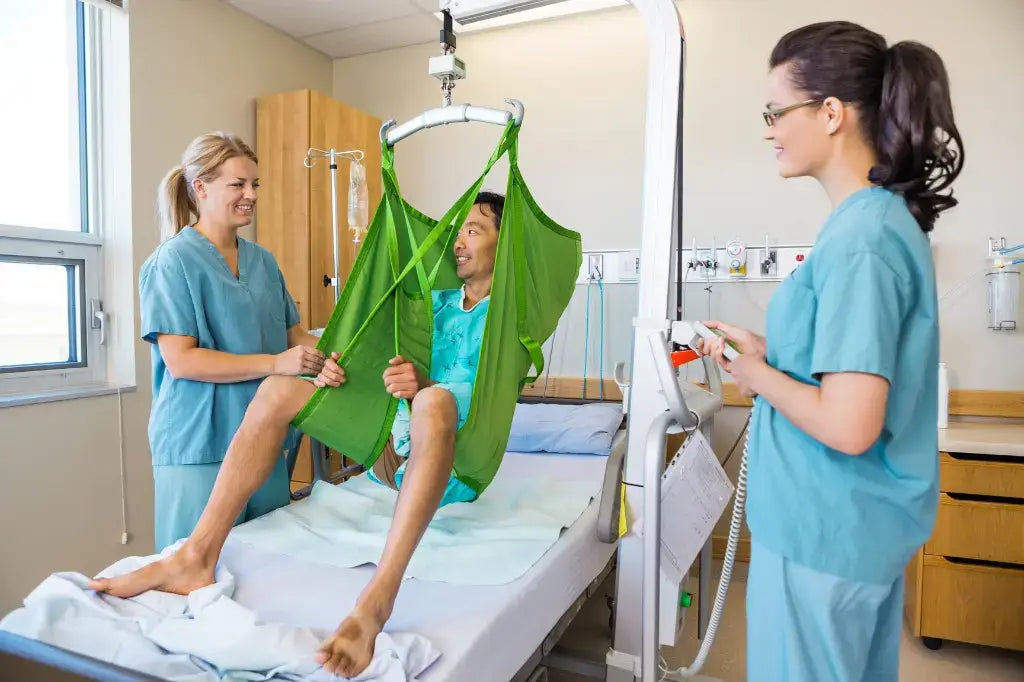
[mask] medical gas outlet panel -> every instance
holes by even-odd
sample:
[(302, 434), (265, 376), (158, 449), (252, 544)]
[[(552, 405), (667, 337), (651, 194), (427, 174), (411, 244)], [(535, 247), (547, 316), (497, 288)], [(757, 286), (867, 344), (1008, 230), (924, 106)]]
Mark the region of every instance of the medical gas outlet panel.
[[(786, 278), (810, 256), (811, 245), (776, 244), (767, 239), (755, 244), (737, 240), (713, 241), (701, 244), (695, 240), (672, 258), (673, 281), (716, 282), (779, 282)], [(601, 281), (605, 284), (634, 283), (638, 281), (640, 270), (640, 250), (596, 250), (585, 251), (577, 283)], [(679, 255), (682, 255), (682, 271), (678, 271)]]

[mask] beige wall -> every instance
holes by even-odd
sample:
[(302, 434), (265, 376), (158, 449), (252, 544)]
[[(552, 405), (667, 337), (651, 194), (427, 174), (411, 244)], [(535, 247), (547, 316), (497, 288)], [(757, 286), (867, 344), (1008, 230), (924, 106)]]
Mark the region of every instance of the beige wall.
[[(521, 136), (521, 167), (538, 201), (555, 219), (583, 233), (585, 250), (638, 247), (646, 60), (641, 23), (631, 8), (459, 37), (457, 54), (467, 62), (468, 78), (455, 87), (454, 100), (498, 107), (507, 96), (525, 101), (526, 119)], [(1017, 0), (900, 0), (868, 0), (843, 7), (842, 18), (860, 22), (894, 40), (917, 39), (934, 47), (944, 57), (951, 77), (956, 114), (966, 146), (966, 167), (955, 188), (962, 205), (940, 218), (934, 239), (940, 295), (971, 275), (971, 286), (942, 303), (942, 348), (954, 388), (1024, 389), (1024, 332), (998, 333), (986, 329), (986, 299), (983, 275), (986, 236), (1004, 235), (1015, 243), (1024, 241), (1024, 227), (1018, 215), (1019, 160), (1024, 152), (1024, 128), (1017, 119), (1024, 102), (1019, 73), (1024, 69), (1024, 4)], [(766, 62), (772, 46), (783, 33), (802, 24), (838, 17), (828, 4), (812, 0), (688, 0), (680, 4), (688, 35), (685, 125), (685, 238), (762, 241), (767, 231), (780, 243), (810, 243), (829, 209), (822, 191), (810, 180), (781, 181), (762, 135)], [(398, 145), (397, 164), (403, 191), (416, 205), (437, 216), (481, 170), (496, 138), (497, 128), (473, 124), (422, 133)], [(381, 117), (403, 120), (440, 101), (437, 82), (426, 75), (427, 59), (438, 50), (435, 43), (335, 61), (334, 96)], [(711, 313), (763, 330), (763, 309), (774, 286), (731, 284), (714, 286)], [(581, 374), (583, 287), (568, 314), (573, 323), (558, 329), (569, 346), (555, 349), (555, 373)], [(608, 310), (605, 367), (629, 355), (629, 303)], [(707, 315), (707, 293), (692, 285), (685, 300), (691, 316)], [(608, 298), (634, 301), (635, 286), (615, 285), (625, 290)], [(503, 187), (500, 175), (490, 186)]]
[[(22, 598), (50, 572), (67, 570), (91, 573), (124, 555), (152, 553), (152, 479), (146, 431), (150, 401), (150, 363), (148, 347), (135, 345), (138, 391), (123, 396), (130, 545), (120, 546), (121, 520), (116, 397), (93, 398), (0, 410), (4, 474), (0, 478), (0, 507), (3, 519), (0, 540), (0, 613), (16, 607)], [(135, 290), (138, 269), (158, 242), (153, 209), (156, 184), (193, 136), (212, 129), (234, 131), (255, 145), (255, 98), (263, 93), (302, 88), (331, 92), (331, 60), (216, 0), (134, 0), (131, 4), (130, 30), (132, 95), (133, 281), (122, 284)]]

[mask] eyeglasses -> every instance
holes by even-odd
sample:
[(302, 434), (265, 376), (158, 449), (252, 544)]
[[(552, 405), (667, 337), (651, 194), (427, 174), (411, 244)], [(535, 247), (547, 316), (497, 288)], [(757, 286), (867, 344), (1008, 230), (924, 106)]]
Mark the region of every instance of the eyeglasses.
[(762, 115), (767, 126), (772, 127), (781, 116), (790, 111), (810, 105), (820, 103), (822, 100), (814, 99), (811, 99), (796, 103), (777, 109), (768, 109), (762, 113)]

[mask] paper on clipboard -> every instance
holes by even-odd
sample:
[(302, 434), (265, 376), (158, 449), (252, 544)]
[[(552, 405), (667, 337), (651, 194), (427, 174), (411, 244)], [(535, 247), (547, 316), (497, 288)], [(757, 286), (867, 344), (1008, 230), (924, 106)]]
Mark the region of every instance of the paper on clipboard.
[(667, 467), (662, 480), (661, 534), (662, 570), (677, 583), (682, 581), (725, 509), (734, 491), (734, 487), (703, 434), (698, 429), (690, 436), (681, 450)]

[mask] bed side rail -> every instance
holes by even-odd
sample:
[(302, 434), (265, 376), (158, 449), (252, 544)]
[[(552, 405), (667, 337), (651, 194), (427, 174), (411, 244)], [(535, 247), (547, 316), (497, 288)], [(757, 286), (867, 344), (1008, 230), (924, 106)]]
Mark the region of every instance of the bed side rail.
[(615, 544), (619, 538), (620, 490), (622, 481), (623, 467), (628, 439), (622, 438), (613, 448), (607, 459), (597, 520), (597, 536), (600, 541), (607, 544)]

